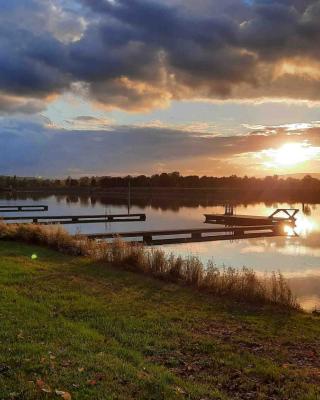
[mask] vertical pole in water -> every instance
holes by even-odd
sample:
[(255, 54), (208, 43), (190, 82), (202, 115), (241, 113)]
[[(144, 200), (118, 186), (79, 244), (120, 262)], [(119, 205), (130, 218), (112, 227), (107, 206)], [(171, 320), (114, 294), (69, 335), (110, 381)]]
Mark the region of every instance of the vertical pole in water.
[(128, 178), (128, 214), (130, 214), (131, 206), (131, 186), (130, 175)]
[(226, 203), (225, 206), (225, 215), (228, 215), (233, 216), (234, 214), (234, 207), (232, 203)]

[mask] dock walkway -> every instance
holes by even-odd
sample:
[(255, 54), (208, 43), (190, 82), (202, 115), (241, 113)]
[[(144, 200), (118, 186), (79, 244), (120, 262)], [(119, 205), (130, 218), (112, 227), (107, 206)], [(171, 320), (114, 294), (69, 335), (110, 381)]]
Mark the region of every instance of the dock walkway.
[(48, 211), (48, 206), (46, 205), (0, 205), (0, 213), (19, 212), (33, 212)]
[(181, 243), (204, 242), (210, 241), (233, 240), (251, 238), (275, 236), (284, 236), (285, 234), (281, 226), (260, 225), (260, 226), (227, 227), (215, 228), (182, 229), (174, 230), (135, 231), (130, 232), (104, 233), (81, 235), (79, 236), (98, 240), (113, 239), (119, 237), (123, 239), (131, 239), (130, 242), (139, 243), (144, 243), (150, 245), (177, 244)]
[(146, 220), (146, 214), (99, 214), (97, 215), (70, 215), (48, 216), (26, 216), (2, 217), (0, 218), (2, 221), (14, 223), (39, 223), (44, 225), (55, 224), (75, 224), (107, 222), (121, 222), (144, 221)]

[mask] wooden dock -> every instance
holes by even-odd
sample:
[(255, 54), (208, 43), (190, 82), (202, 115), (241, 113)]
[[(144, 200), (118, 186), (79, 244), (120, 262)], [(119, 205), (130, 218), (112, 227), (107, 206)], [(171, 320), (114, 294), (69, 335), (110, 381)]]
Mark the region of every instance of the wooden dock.
[(35, 212), (48, 211), (48, 206), (46, 205), (0, 205), (0, 213), (19, 212)]
[(16, 223), (38, 223), (43, 225), (56, 224), (79, 224), (90, 223), (127, 222), (146, 221), (146, 214), (108, 214), (110, 215), (102, 214), (104, 215), (98, 214), (100, 215), (71, 215), (49, 216), (23, 216), (5, 217), (1, 217), (0, 220), (7, 222)]
[(148, 245), (155, 245), (174, 244), (200, 242), (245, 239), (263, 237), (286, 236), (282, 226), (261, 225), (259, 226), (243, 226), (233, 227), (211, 228), (169, 230), (140, 231), (111, 233), (107, 233), (80, 235), (80, 237), (87, 237), (90, 239), (102, 240), (107, 239), (113, 239), (119, 237), (123, 239), (131, 239), (130, 242), (139, 243), (144, 243)]
[[(225, 212), (225, 214), (204, 214), (205, 218), (205, 223), (215, 224), (219, 224), (227, 226), (253, 226), (268, 225), (273, 226), (281, 224), (295, 225), (296, 218), (295, 217), (299, 210), (297, 209), (278, 209), (269, 216), (262, 216), (240, 215), (235, 215), (229, 212)], [(282, 213), (285, 217), (278, 217)]]

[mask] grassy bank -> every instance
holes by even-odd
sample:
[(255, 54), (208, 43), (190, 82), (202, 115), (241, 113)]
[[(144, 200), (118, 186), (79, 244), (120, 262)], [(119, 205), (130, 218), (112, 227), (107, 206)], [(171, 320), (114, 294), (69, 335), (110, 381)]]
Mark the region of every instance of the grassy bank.
[(275, 304), (290, 309), (300, 309), (286, 281), (280, 273), (274, 273), (264, 278), (258, 276), (253, 270), (246, 268), (239, 269), (229, 268), (219, 268), (211, 261), (204, 265), (197, 256), (190, 256), (186, 258), (167, 254), (159, 248), (151, 250), (144, 246), (127, 243), (117, 238), (111, 243), (95, 241), (81, 236), (72, 236), (60, 226), (47, 226), (31, 224), (8, 224), (0, 222), (0, 238), (15, 241), (20, 241), (32, 244), (39, 244), (66, 254), (86, 256), (93, 260), (116, 266), (122, 269), (128, 269), (146, 275), (150, 275), (158, 279), (191, 287), (210, 294), (258, 304)]
[(39, 247), (24, 244), (2, 241), (0, 245), (0, 399), (104, 399), (299, 399), (303, 400), (320, 399), (320, 360), (319, 353), (320, 321), (315, 317), (294, 311), (288, 312), (270, 305), (256, 307), (224, 300), (207, 293), (116, 268), (88, 258), (65, 255)]

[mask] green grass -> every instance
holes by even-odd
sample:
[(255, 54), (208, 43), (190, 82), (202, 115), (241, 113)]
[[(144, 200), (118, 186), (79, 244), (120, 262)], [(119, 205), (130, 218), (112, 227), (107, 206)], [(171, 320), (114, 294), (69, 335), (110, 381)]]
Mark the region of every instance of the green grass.
[[(55, 390), (69, 392), (73, 399), (107, 400), (112, 399), (203, 399), (320, 399), (320, 318), (272, 307), (256, 307), (224, 301), (207, 294), (93, 262), (86, 258), (68, 256), (39, 247), (10, 242), (0, 242), (0, 399), (60, 399)], [(39, 258), (32, 260), (31, 254), (37, 254)]]
[[(281, 273), (273, 273), (265, 279), (260, 279), (254, 270), (243, 267), (242, 269), (228, 268), (219, 269), (211, 260), (205, 266), (198, 257), (190, 256), (184, 259), (172, 254), (168, 255), (162, 249), (149, 249), (142, 245), (126, 243), (118, 238), (109, 243), (71, 235), (60, 226), (46, 226), (35, 224), (7, 224), (0, 221), (0, 239), (26, 243), (34, 245), (41, 245), (68, 255), (86, 256), (94, 261), (98, 261), (134, 271), (173, 283), (177, 283), (218, 296), (226, 298), (231, 298), (256, 304), (272, 304), (296, 310), (301, 309), (287, 283)], [(33, 260), (37, 258), (36, 254), (32, 256)]]

